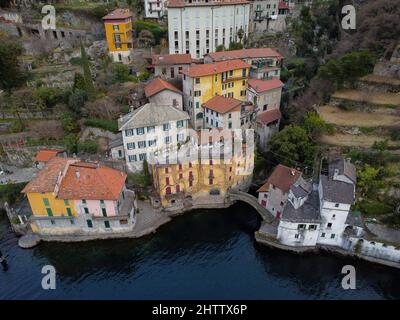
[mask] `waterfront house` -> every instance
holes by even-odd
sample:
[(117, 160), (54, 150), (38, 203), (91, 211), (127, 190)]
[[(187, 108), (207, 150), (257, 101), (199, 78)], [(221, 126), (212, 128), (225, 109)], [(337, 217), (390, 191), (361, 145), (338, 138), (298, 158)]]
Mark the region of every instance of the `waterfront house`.
[[(193, 208), (197, 207), (206, 208), (226, 207), (231, 204), (227, 200), (227, 193), (230, 188), (242, 189), (247, 190), (251, 182), (252, 172), (252, 165), (254, 162), (254, 153), (246, 153), (246, 144), (241, 144), (241, 152), (234, 152), (230, 153), (229, 147), (225, 152), (220, 150), (227, 141), (227, 136), (223, 141), (210, 136), (203, 136), (195, 140), (190, 140), (185, 144), (180, 146), (179, 153), (189, 155), (174, 162), (164, 163), (159, 162), (156, 157), (152, 165), (153, 183), (157, 196), (157, 204), (162, 206), (165, 210), (181, 210), (185, 208)], [(213, 152), (218, 149), (218, 158)], [(251, 166), (251, 170), (247, 169)]]
[(155, 76), (158, 76), (170, 81), (174, 81), (177, 80), (181, 81), (182, 77), (182, 71), (187, 70), (190, 66), (192, 62), (192, 58), (191, 58), (190, 54), (170, 54), (166, 55), (152, 55), (152, 64), (154, 68), (154, 72)]
[(71, 236), (80, 234), (93, 235), (114, 232), (126, 232), (132, 230), (135, 220), (134, 192), (126, 189), (125, 182), (127, 175), (120, 171), (91, 162), (83, 162), (78, 159), (53, 157), (38, 174), (22, 191), (27, 197), (32, 211), (31, 224), (32, 231), (43, 235)]
[(182, 92), (170, 83), (158, 77), (157, 77), (145, 86), (144, 91), (145, 89), (145, 95), (149, 102), (160, 105), (169, 105), (177, 108), (181, 110), (183, 109)]
[(121, 62), (128, 65), (131, 61), (131, 51), (133, 47), (133, 15), (129, 9), (124, 9), (118, 8), (108, 14), (101, 19), (103, 19), (106, 37), (106, 39), (108, 46), (109, 54), (112, 58), (114, 62)]
[(187, 113), (176, 108), (171, 105), (159, 105), (152, 103), (148, 103), (124, 116), (118, 120), (119, 129), (122, 133), (125, 157), (128, 170), (133, 171), (141, 171), (143, 168), (143, 163), (149, 154), (162, 147), (167, 146), (174, 146), (185, 141), (188, 135), (187, 130), (189, 117)]
[(284, 208), (287, 202), (292, 187), (296, 185), (299, 186), (298, 190), (309, 188), (302, 177), (302, 173), (295, 169), (279, 164), (273, 171), (264, 184), (257, 190), (258, 194), (258, 202), (270, 212), (278, 219), (280, 219)]
[(250, 2), (243, 0), (169, 0), (167, 3), (168, 21), (168, 32), (169, 54), (183, 53), (190, 54), (193, 59), (200, 59), (208, 53), (216, 51), (218, 47), (222, 46), (227, 49), (232, 42), (242, 42), (248, 38), (249, 26)]
[(223, 51), (210, 53), (205, 56), (204, 61), (206, 63), (214, 63), (224, 61), (228, 61), (240, 59), (250, 65), (250, 70), (249, 77), (256, 79), (265, 79), (280, 78), (280, 71), (282, 64), (283, 56), (275, 50), (270, 48), (247, 48), (249, 49), (244, 49), (228, 51)]
[(242, 101), (246, 101), (246, 92), (249, 69), (250, 66), (242, 60), (231, 60), (229, 61), (223, 61), (210, 64), (194, 65), (187, 70), (183, 72), (183, 88), (184, 108), (188, 111), (193, 127), (199, 129), (203, 127), (204, 112), (202, 105), (217, 95), (229, 98), (233, 98)]

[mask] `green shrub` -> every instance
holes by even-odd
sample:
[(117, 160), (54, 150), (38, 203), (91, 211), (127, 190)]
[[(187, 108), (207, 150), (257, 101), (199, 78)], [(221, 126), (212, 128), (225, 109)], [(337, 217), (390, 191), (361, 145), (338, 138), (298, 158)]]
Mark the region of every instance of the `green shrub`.
[(113, 120), (110, 120), (95, 118), (91, 119), (87, 119), (84, 123), (86, 126), (99, 128), (116, 133), (118, 132), (118, 125), (117, 121)]
[(151, 32), (152, 33), (157, 44), (159, 43), (161, 39), (166, 37), (167, 35), (167, 28), (162, 27), (156, 23), (139, 20), (137, 20), (134, 27), (136, 31), (136, 34), (141, 34), (139, 33), (143, 30), (147, 30)]
[(93, 154), (97, 152), (98, 148), (98, 146), (96, 142), (91, 140), (86, 140), (88, 141), (80, 142), (77, 144), (77, 148), (78, 152), (82, 152), (89, 153)]
[(357, 210), (361, 211), (363, 215), (371, 217), (379, 216), (380, 215), (392, 213), (395, 209), (393, 207), (383, 202), (368, 199), (357, 203), (355, 207), (357, 208)]
[(8, 184), (4, 185), (0, 185), (0, 203), (9, 202), (7, 203), (12, 204), (21, 196), (21, 192), (27, 183), (25, 181), (24, 183)]
[(24, 129), (24, 124), (21, 120), (15, 119), (16, 120), (12, 120), (10, 128), (10, 130), (13, 134), (14, 133), (22, 132)]

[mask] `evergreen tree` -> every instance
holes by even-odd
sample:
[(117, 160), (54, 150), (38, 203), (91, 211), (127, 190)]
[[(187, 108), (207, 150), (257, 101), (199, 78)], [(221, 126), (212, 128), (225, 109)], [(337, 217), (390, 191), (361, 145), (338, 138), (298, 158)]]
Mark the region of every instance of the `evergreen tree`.
[(96, 96), (96, 93), (94, 85), (92, 79), (90, 68), (89, 60), (83, 45), (81, 42), (81, 61), (83, 70), (83, 74), (85, 86), (85, 90), (88, 94), (89, 100), (94, 100)]

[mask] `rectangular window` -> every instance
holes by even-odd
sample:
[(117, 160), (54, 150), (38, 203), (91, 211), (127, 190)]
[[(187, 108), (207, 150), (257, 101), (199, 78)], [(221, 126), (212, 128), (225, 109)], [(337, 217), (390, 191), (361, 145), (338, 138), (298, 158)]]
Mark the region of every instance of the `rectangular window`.
[(119, 30), (119, 25), (113, 25), (113, 30)]
[(183, 126), (183, 120), (177, 121), (177, 125), (176, 123), (177, 127), (178, 128), (184, 127)]
[(67, 211), (67, 215), (71, 217), (73, 216), (72, 213), (71, 208), (66, 208)]
[(144, 161), (146, 157), (146, 154), (145, 153), (141, 153), (140, 155), (139, 153), (139, 159), (140, 161)]
[(242, 69), (242, 76), (245, 77), (246, 77), (247, 73), (246, 69)]
[(155, 130), (155, 126), (149, 126), (148, 128), (147, 126), (147, 130), (148, 134), (149, 132), (153, 132), (154, 134)]
[(87, 222), (86, 220), (88, 228), (93, 228), (93, 224), (91, 220), (87, 220)]
[(167, 136), (166, 138), (165, 136), (165, 143), (167, 144), (171, 143), (171, 139), (172, 141), (171, 136)]
[(138, 141), (138, 148), (140, 149), (141, 148), (145, 148), (146, 146), (146, 141)]
[(196, 109), (199, 109), (200, 105), (200, 102), (196, 102)]
[(195, 84), (200, 84), (200, 78), (195, 78)]
[(168, 131), (170, 128), (170, 123), (165, 123), (167, 124), (163, 124), (163, 129), (164, 131)]
[(86, 204), (87, 203), (85, 199), (83, 199), (82, 202), (84, 204)]
[(213, 183), (213, 179), (209, 179), (209, 184), (212, 185)]
[(104, 200), (100, 200), (100, 204), (104, 204)]
[(89, 214), (89, 210), (86, 206), (84, 209), (84, 213), (87, 214)]
[(130, 150), (135, 149), (135, 143), (133, 142), (129, 143), (127, 143), (127, 149)]
[(133, 136), (133, 129), (129, 129), (125, 130), (125, 136), (129, 137), (127, 136)]
[(52, 209), (50, 208), (46, 208), (47, 214), (49, 216), (53, 216)]
[(107, 217), (107, 213), (106, 208), (101, 208), (102, 211), (102, 215), (105, 217)]
[(142, 128), (138, 128), (136, 129), (137, 135), (143, 135), (145, 132), (143, 126)]
[(64, 203), (67, 207), (69, 204), (69, 200), (68, 199), (64, 199)]
[(330, 238), (333, 239), (335, 238), (335, 234), (331, 234)]
[(105, 228), (108, 229), (110, 228), (110, 222), (108, 221), (104, 221)]
[(49, 202), (48, 198), (43, 198), (43, 202), (45, 206), (49, 206), (50, 205)]
[(165, 173), (168, 174), (169, 170), (167, 166), (165, 169)]

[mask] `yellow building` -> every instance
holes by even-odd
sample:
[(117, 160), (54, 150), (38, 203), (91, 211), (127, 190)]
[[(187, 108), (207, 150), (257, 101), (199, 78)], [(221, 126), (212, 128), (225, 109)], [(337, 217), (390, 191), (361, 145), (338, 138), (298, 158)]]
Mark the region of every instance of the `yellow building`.
[(194, 65), (183, 72), (183, 83), (184, 105), (189, 113), (193, 126), (197, 129), (202, 128), (204, 115), (202, 105), (217, 95), (223, 96), (227, 98), (234, 98), (242, 101), (246, 101), (246, 90), (250, 66), (242, 60), (230, 60), (207, 64)]
[[(240, 188), (247, 185), (251, 181), (253, 160), (253, 154), (246, 154), (245, 145), (243, 145), (241, 154), (232, 156), (229, 161), (225, 161), (228, 157), (224, 159), (216, 159), (212, 157), (202, 160), (200, 148), (198, 155), (191, 160), (178, 161), (178, 163), (166, 164), (152, 164), (151, 169), (153, 176), (153, 184), (159, 199), (161, 206), (165, 208), (177, 209), (182, 207), (201, 206), (224, 204), (226, 199), (226, 194), (229, 188)], [(188, 142), (187, 145), (181, 146), (181, 148), (193, 148), (192, 142)], [(208, 147), (208, 142), (201, 147)], [(250, 163), (251, 170), (246, 170)]]
[(130, 63), (131, 59), (131, 50), (133, 46), (132, 31), (132, 23), (133, 19), (131, 11), (128, 9), (117, 9), (103, 17), (104, 24), (105, 28), (106, 38), (109, 50), (109, 53), (112, 57), (114, 62)]

